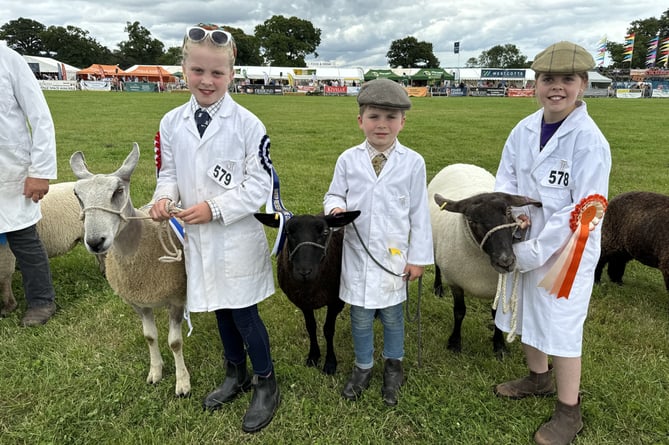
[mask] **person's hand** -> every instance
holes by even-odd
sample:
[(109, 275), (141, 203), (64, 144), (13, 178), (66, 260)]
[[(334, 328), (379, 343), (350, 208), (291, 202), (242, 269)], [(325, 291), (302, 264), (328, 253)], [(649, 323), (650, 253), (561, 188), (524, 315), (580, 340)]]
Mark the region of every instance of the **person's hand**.
[(24, 189), (23, 193), (26, 198), (32, 199), (32, 201), (36, 203), (40, 201), (48, 192), (49, 188), (49, 179), (44, 179), (28, 177), (25, 181), (24, 185)]
[(154, 203), (154, 205), (149, 209), (149, 214), (154, 221), (163, 221), (168, 219), (171, 217), (170, 208), (171, 200), (167, 198), (163, 198)]
[(330, 215), (334, 215), (345, 212), (345, 211), (346, 210), (339, 207), (335, 207), (337, 208), (333, 208), (330, 212)]
[(424, 271), (424, 266), (419, 266), (408, 264), (405, 267), (403, 281), (408, 281), (406, 280), (413, 281), (419, 278), (423, 275)]
[(181, 219), (184, 223), (189, 224), (203, 224), (212, 221), (213, 216), (209, 204), (206, 202), (201, 202), (189, 208), (174, 214), (176, 217)]

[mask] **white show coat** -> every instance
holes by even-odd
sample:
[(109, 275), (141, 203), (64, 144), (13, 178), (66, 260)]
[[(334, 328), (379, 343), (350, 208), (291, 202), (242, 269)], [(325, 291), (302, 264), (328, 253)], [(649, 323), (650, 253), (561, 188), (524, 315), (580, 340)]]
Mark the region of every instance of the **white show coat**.
[(269, 140), (264, 126), (256, 116), (236, 103), (227, 93), (220, 109), (213, 117), (202, 138), (199, 136), (189, 102), (168, 112), (161, 121), (160, 128), (162, 164), (154, 198), (169, 197), (186, 208), (209, 199), (214, 201), (222, 212), (222, 218), (205, 224), (185, 225), (185, 245), (188, 297), (188, 310), (194, 312), (212, 311), (222, 308), (242, 308), (258, 303), (275, 292), (273, 274), (266, 237), (262, 224), (252, 216), (266, 202), (271, 190), (271, 175), (263, 166), (263, 157), (269, 158)]
[(36, 78), (26, 62), (18, 53), (6, 47), (0, 46), (0, 233), (19, 230), (34, 225), (41, 217), (39, 204), (23, 196), (24, 184), (27, 177), (52, 180), (57, 178), (56, 146), (54, 126), (48, 106)]
[[(428, 205), (425, 164), (421, 155), (397, 142), (395, 148), (377, 179), (365, 143), (348, 149), (341, 154), (336, 164), (333, 179), (324, 200), (324, 210), (327, 215), (335, 206), (348, 210), (360, 210), (361, 214), (354, 222), (372, 255), (385, 267), (397, 273), (402, 273), (406, 264), (428, 265), (433, 263), (432, 233)], [(365, 251), (352, 226), (345, 227), (340, 293), (340, 298), (350, 304), (367, 308), (383, 308), (402, 303), (406, 298), (405, 282), (378, 267)]]
[[(506, 142), (496, 177), (495, 191), (524, 195), (543, 203), (541, 209), (530, 206), (522, 209), (530, 218), (531, 222), (525, 241), (514, 244), (514, 251), (520, 271), (518, 321), (517, 333), (522, 333), (522, 342), (549, 354), (564, 357), (579, 357), (581, 353), (583, 326), (593, 285), (595, 267), (599, 259), (601, 231), (601, 222), (589, 235), (579, 268), (568, 299), (551, 295), (537, 285), (556, 260), (559, 252), (572, 234), (569, 225), (570, 213), (582, 199), (592, 194), (607, 196), (611, 160), (609, 144), (587, 112), (585, 102), (579, 102), (578, 106), (565, 120), (540, 153), (540, 133), (543, 110), (539, 110), (521, 121), (512, 131)], [(501, 305), (497, 309), (496, 324), (501, 330), (509, 332), (511, 312), (504, 314)], [(511, 279), (506, 293), (511, 294)]]

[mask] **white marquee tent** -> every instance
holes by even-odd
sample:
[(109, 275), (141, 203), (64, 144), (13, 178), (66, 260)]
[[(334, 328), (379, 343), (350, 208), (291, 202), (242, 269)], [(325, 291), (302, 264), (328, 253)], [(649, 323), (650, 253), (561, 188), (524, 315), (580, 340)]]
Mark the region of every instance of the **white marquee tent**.
[(55, 80), (57, 80), (59, 75), (61, 76), (61, 80), (76, 80), (76, 73), (81, 69), (58, 61), (52, 58), (36, 56), (24, 55), (23, 57), (30, 66), (32, 70), (38, 74), (45, 74), (51, 76), (55, 76)]

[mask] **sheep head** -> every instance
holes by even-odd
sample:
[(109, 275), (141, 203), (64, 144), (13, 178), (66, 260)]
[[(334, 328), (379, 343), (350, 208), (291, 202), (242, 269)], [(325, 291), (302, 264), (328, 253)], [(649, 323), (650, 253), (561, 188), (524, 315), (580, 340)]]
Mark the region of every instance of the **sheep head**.
[[(295, 215), (285, 222), (284, 230), (286, 241), (279, 262), (287, 260), (288, 265), (295, 280), (299, 282), (308, 282), (318, 278), (321, 263), (329, 254), (330, 241), (334, 228), (343, 227), (351, 222), (360, 215), (360, 211), (350, 211), (332, 215)], [(270, 227), (279, 228), (279, 221), (273, 214), (257, 213), (253, 215), (262, 223)]]
[(84, 243), (88, 251), (95, 254), (103, 254), (108, 252), (118, 234), (126, 225), (125, 216), (133, 215), (134, 211), (130, 198), (130, 177), (134, 170), (139, 159), (139, 148), (136, 142), (132, 150), (118, 170), (110, 174), (94, 174), (89, 171), (83, 153), (79, 151), (74, 153), (70, 159), (70, 165), (78, 180), (75, 185), (74, 192), (82, 209), (82, 217), (84, 221)]
[(498, 273), (507, 273), (513, 270), (515, 266), (515, 256), (512, 249), (513, 235), (515, 231), (513, 227), (497, 229), (501, 226), (515, 222), (511, 214), (511, 207), (533, 206), (541, 207), (542, 203), (520, 195), (515, 195), (499, 192), (478, 194), (458, 201), (449, 200), (438, 194), (434, 195), (435, 202), (443, 210), (462, 214), (469, 228), (474, 240), (489, 257), (492, 266)]

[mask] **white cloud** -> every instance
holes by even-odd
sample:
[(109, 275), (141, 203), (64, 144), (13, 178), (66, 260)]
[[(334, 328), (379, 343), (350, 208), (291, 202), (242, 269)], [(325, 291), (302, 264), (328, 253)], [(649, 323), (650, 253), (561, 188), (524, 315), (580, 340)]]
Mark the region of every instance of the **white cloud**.
[[(462, 66), (467, 60), (496, 45), (514, 44), (530, 61), (538, 51), (559, 40), (571, 40), (595, 52), (597, 43), (604, 34), (612, 41), (622, 43), (628, 27), (633, 21), (660, 17), (668, 8), (655, 0), (623, 1), (595, 0), (586, 4), (581, 0), (502, 2), (498, 0), (480, 0), (476, 2), (387, 0), (383, 2), (367, 2), (348, 0), (295, 0), (291, 1), (263, 0), (257, 3), (238, 0), (182, 1), (167, 0), (157, 3), (144, 0), (85, 1), (81, 0), (47, 0), (42, 2), (6, 1), (0, 13), (0, 25), (21, 17), (35, 20), (47, 26), (76, 26), (89, 32), (90, 36), (114, 51), (119, 42), (127, 40), (126, 23), (137, 21), (168, 47), (179, 45), (186, 27), (199, 22), (224, 24), (241, 29), (252, 35), (255, 27), (275, 15), (294, 16), (311, 21), (314, 26), (321, 29), (321, 45), (316, 49), (320, 60), (335, 60), (346, 66), (387, 66), (386, 54), (392, 41), (409, 36), (432, 43), (435, 55), (444, 67)], [(461, 51), (459, 55), (453, 54), (453, 44), (459, 40)]]

